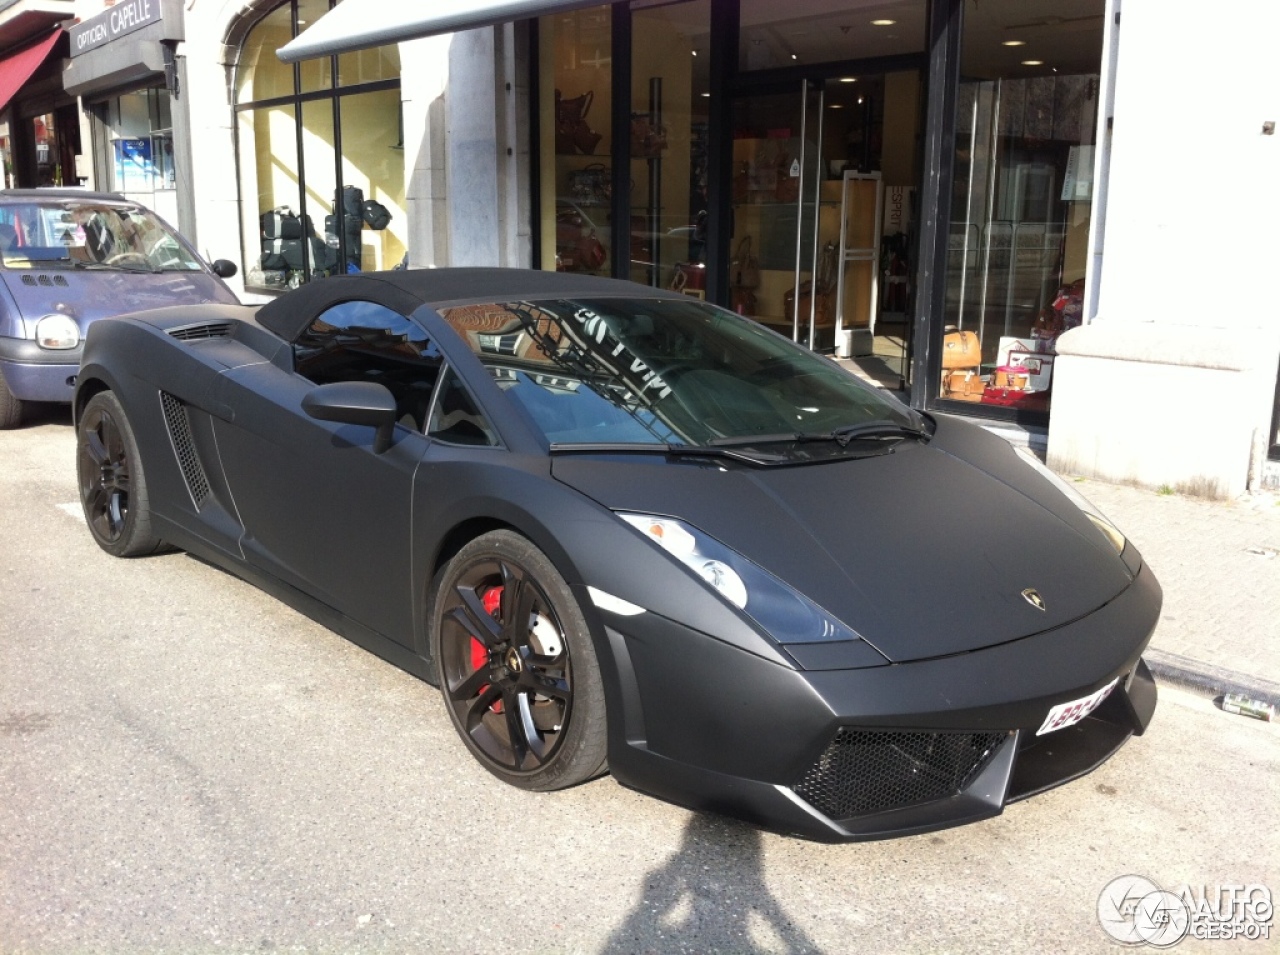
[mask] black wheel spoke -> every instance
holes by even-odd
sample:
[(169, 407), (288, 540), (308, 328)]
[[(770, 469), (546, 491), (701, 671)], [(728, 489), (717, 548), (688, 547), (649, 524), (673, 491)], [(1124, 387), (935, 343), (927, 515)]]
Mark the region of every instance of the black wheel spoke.
[(486, 684), (492, 684), (492, 676), (488, 671), (488, 667), (482, 667), (471, 674), (455, 686), (450, 686), (449, 695), (452, 700), (459, 701), (466, 701), (477, 695)]
[(460, 585), (455, 590), (459, 600), (449, 611), (449, 617), (459, 624), (468, 635), (487, 647), (493, 647), (501, 638), (501, 627), (489, 614), (484, 611), (483, 604), (473, 588)]
[(504, 639), (512, 646), (521, 646), (527, 641), (528, 621), (528, 608), (533, 597), (533, 589), (529, 584), (522, 569), (504, 561), (502, 565), (503, 589), (499, 619), (502, 626)]
[(108, 452), (99, 434), (96, 430), (89, 430), (86, 434), (85, 450), (95, 465), (99, 467), (108, 460)]
[(549, 697), (567, 704), (572, 701), (572, 691), (570, 681), (561, 674), (554, 674), (538, 669), (530, 669), (521, 674), (519, 684), (521, 689)]
[(490, 710), (494, 703), (498, 701), (502, 695), (499, 688), (491, 684), (487, 689), (464, 706), (466, 715), (465, 724), (469, 734), (474, 735), (483, 724), (483, 718)]
[(522, 769), (530, 753), (530, 741), (527, 736), (515, 693), (503, 693), (504, 715), (515, 768)]
[(101, 430), (102, 440), (106, 450), (108, 459), (112, 461), (120, 461), (124, 456), (123, 442), (120, 430), (116, 426), (114, 420), (108, 415), (104, 414), (101, 423)]

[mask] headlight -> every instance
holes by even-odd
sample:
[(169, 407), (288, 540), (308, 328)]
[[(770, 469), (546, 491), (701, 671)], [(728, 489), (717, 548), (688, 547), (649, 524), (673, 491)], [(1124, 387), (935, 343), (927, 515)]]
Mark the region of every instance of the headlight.
[(1048, 480), (1077, 506), (1103, 534), (1118, 554), (1122, 554), (1126, 546), (1126, 539), (1122, 532), (1074, 487), (1048, 468), (1028, 448), (1018, 447), (1016, 451), (1029, 465)]
[(40, 319), (36, 325), (36, 341), (41, 348), (57, 350), (73, 349), (80, 341), (79, 328), (75, 321), (66, 315), (58, 314), (51, 314)]
[(762, 568), (714, 539), (676, 519), (620, 512), (619, 516), (692, 570), (725, 600), (742, 610), (780, 644), (810, 643), (861, 640), (860, 635)]

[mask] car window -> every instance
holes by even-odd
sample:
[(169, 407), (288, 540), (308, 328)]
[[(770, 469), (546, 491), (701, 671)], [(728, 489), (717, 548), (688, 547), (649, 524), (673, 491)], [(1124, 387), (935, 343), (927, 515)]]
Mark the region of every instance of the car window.
[(201, 271), (202, 264), (152, 212), (139, 206), (73, 199), (52, 199), (44, 201), (0, 204), (0, 259), (7, 268), (76, 268), (150, 272), (167, 271)]
[(525, 409), (551, 444), (648, 443), (702, 446), (794, 437), (793, 448), (771, 449), (795, 463), (859, 452), (846, 441), (819, 446), (810, 439), (873, 424), (891, 428), (920, 429), (921, 419), (896, 399), (861, 382), (832, 363), (722, 309), (694, 300), (620, 298), (612, 299), (528, 301), (452, 307), (440, 311), (445, 320), (467, 342), (507, 396)]
[(476, 446), (496, 446), (498, 442), (494, 430), (455, 371), (450, 367), (445, 370), (431, 413), (428, 434), (432, 438), (451, 443)]
[(371, 381), (385, 385), (395, 397), (400, 424), (419, 432), (423, 430), (432, 396), (443, 362), (437, 346), (417, 324), (391, 309), (371, 301), (348, 301), (331, 307), (317, 317), (294, 345), (295, 371), (315, 384), (352, 381)]

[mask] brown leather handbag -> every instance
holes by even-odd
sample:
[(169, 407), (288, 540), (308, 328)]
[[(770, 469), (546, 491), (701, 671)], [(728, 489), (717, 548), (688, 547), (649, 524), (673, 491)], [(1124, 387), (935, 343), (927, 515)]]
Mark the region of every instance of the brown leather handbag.
[(594, 98), (594, 93), (590, 90), (580, 96), (570, 99), (564, 99), (560, 90), (554, 90), (556, 121), (555, 140), (557, 153), (570, 154), (577, 152), (588, 155), (592, 155), (602, 136), (592, 131), (585, 120)]
[(976, 332), (952, 329), (945, 332), (943, 344), (942, 365), (943, 369), (959, 369), (976, 368), (981, 365), (981, 344)]

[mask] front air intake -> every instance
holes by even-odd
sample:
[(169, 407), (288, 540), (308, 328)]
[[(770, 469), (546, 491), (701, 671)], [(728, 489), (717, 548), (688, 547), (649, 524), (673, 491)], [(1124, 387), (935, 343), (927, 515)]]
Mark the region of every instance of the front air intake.
[(820, 756), (792, 788), (795, 793), (827, 817), (836, 820), (923, 804), (957, 795), (977, 776), (1011, 734), (1003, 732), (879, 731), (842, 727)]

